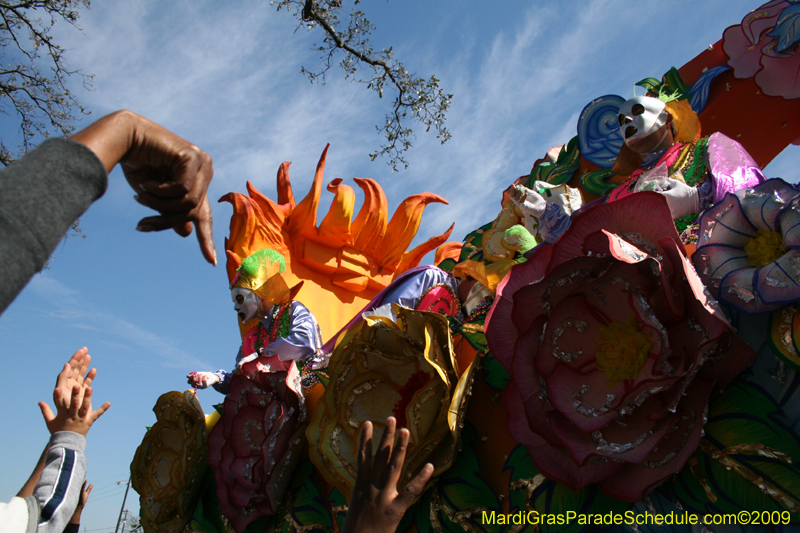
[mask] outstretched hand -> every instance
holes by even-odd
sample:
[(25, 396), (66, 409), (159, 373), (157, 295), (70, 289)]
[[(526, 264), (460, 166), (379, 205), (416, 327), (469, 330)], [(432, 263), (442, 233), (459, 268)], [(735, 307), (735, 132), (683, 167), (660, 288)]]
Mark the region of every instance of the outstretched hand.
[(87, 482), (88, 481), (84, 480), (81, 491), (80, 497), (75, 510), (71, 519), (70, 518), (70, 523), (78, 525), (80, 524), (81, 520), (82, 511), (88, 501), (89, 495), (93, 488), (93, 484), (89, 484), (87, 488)]
[(54, 415), (49, 405), (45, 402), (38, 402), (50, 434), (60, 431), (72, 431), (86, 436), (93, 423), (111, 406), (108, 401), (97, 410), (93, 410), (91, 401), (93, 390), (90, 385), (97, 373), (96, 369), (92, 369), (86, 372), (91, 359), (87, 348), (83, 347), (75, 353), (59, 374), (53, 394), (53, 399), (58, 413)]
[(405, 512), (422, 490), (433, 473), (434, 467), (429, 463), (398, 493), (397, 486), (402, 470), (410, 434), (406, 428), (400, 429), (396, 444), (395, 439), (396, 420), (390, 416), (386, 421), (384, 432), (373, 462), (372, 455), (372, 424), (368, 421), (362, 425), (357, 468), (357, 475), (343, 530), (344, 533), (387, 533), (395, 531)]
[(101, 119), (73, 135), (72, 139), (89, 147), (98, 157), (109, 172), (119, 162), (127, 180), (136, 193), (136, 201), (159, 212), (158, 216), (147, 217), (140, 220), (137, 229), (144, 232), (159, 231), (172, 228), (181, 236), (189, 236), (196, 225), (198, 239), (202, 253), (208, 262), (216, 265), (216, 254), (213, 241), (211, 209), (207, 197), (207, 190), (213, 175), (212, 158), (196, 146), (144, 117), (128, 111), (118, 111)]
[(193, 372), (186, 375), (188, 384), (199, 389), (204, 389), (220, 382), (220, 378), (215, 373), (209, 372)]

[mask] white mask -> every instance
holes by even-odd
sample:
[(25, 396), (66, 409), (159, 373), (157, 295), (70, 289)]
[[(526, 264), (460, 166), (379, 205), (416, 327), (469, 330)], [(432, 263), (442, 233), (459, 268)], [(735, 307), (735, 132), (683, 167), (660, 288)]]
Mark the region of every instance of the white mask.
[[(248, 322), (256, 316), (261, 298), (260, 299), (252, 290), (238, 287), (231, 290), (232, 299), (235, 304), (234, 308), (242, 322)], [(241, 301), (237, 301), (237, 297), (241, 297)]]
[(668, 119), (665, 103), (657, 98), (642, 96), (636, 96), (623, 103), (619, 110), (620, 131), (625, 141), (626, 145), (632, 148), (641, 140), (664, 126)]

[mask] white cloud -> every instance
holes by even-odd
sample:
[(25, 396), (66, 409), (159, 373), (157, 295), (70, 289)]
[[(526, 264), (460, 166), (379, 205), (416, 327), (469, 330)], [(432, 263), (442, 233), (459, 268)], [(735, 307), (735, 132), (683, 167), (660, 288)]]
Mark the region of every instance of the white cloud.
[(122, 317), (105, 306), (98, 306), (78, 291), (72, 289), (45, 273), (34, 276), (26, 289), (47, 301), (47, 306), (42, 311), (43, 315), (57, 321), (67, 322), (69, 326), (86, 331), (101, 332), (103, 341), (107, 345), (130, 351), (133, 350), (167, 368), (211, 368), (207, 361), (203, 361), (182, 349), (178, 340), (159, 335), (136, 323)]

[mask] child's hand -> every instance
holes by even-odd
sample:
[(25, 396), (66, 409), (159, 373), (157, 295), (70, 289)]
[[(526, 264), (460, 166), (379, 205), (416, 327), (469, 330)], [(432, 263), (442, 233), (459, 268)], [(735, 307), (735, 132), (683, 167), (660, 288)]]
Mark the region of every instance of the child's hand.
[(92, 369), (84, 376), (91, 358), (88, 354), (88, 350), (84, 347), (77, 351), (59, 374), (53, 394), (53, 398), (56, 406), (57, 414), (53, 414), (52, 410), (46, 402), (39, 403), (44, 419), (51, 434), (60, 431), (72, 431), (86, 436), (93, 423), (111, 406), (108, 402), (93, 412), (91, 399), (93, 390), (90, 385), (96, 375), (96, 369)]
[[(89, 370), (89, 366), (91, 358), (86, 347), (82, 347), (74, 354), (57, 377), (56, 389), (61, 391), (61, 399), (70, 402), (72, 389), (75, 385), (82, 386), (90, 386), (97, 373), (96, 369)], [(58, 400), (54, 389), (54, 401), (58, 406)], [(65, 407), (69, 408), (69, 402)]]

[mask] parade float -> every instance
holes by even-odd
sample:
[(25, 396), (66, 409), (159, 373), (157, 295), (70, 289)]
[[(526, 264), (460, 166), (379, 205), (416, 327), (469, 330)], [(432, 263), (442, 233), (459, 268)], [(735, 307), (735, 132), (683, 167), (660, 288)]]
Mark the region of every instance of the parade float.
[[(556, 522), (514, 523), (502, 517), (641, 513), (776, 513), (784, 525), (800, 525), (800, 441), (798, 437), (800, 366), (800, 190), (791, 184), (797, 175), (766, 180), (759, 170), (800, 136), (800, 4), (774, 0), (752, 12), (686, 65), (638, 82), (651, 101), (604, 95), (585, 105), (576, 126), (576, 136), (535, 163), (530, 173), (508, 183), (501, 213), (457, 242), (448, 242), (452, 228), (408, 251), (427, 203), (446, 201), (428, 192), (408, 197), (390, 217), (386, 197), (376, 180), (354, 179), (366, 198), (355, 218), (355, 190), (337, 178), (326, 186), (335, 195), (325, 217), (318, 219), (327, 149), (322, 153), (310, 192), (296, 203), (287, 162), (279, 167), (274, 201), (247, 183), (248, 194), (231, 193), (220, 199), (234, 206), (226, 245), (228, 285), (240, 287), (246, 259), (267, 248), (281, 255), (280, 283), (316, 317), (324, 344), (311, 359), (285, 364), (257, 357), (259, 347), (287, 334), (279, 322), (286, 296), (274, 310), (272, 337), (258, 337), (259, 320), (239, 321), (244, 357), (253, 352), (250, 371), (234, 377), (218, 412), (204, 415), (192, 391), (166, 393), (155, 406), (156, 419), (131, 464), (134, 488), (139, 492), (144, 530), (148, 532), (340, 531), (354, 485), (359, 427), (369, 419), (379, 431), (389, 415), (411, 431), (410, 445), (401, 479), (406, 482), (428, 462), (435, 472), (397, 531), (579, 531), (597, 529), (597, 524)], [(668, 127), (669, 139), (655, 151), (638, 149), (628, 128), (650, 112), (653, 105), (652, 132)], [(419, 266), (422, 257), (435, 250), (435, 265)]]

